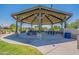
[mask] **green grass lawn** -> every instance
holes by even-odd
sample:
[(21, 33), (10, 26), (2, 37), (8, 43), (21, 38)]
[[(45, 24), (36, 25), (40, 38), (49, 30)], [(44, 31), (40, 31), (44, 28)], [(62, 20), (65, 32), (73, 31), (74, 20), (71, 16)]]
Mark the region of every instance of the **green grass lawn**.
[(31, 47), (32, 46), (25, 46), (21, 45), (13, 44), (8, 43), (1, 40), (0, 41), (0, 55), (41, 55), (42, 53), (35, 48)]

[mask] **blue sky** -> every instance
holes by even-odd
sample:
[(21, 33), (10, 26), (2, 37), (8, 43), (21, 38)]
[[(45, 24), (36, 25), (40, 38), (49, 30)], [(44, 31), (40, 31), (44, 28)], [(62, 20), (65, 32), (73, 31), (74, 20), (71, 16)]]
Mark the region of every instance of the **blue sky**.
[[(1, 26), (5, 26), (6, 24), (6, 26), (11, 24), (14, 23), (15, 23), (15, 19), (12, 18), (11, 15), (12, 14), (23, 10), (28, 8), (32, 8), (31, 7), (39, 5), (40, 4), (0, 4), (0, 24)], [(74, 22), (75, 20), (79, 19), (79, 4), (53, 4), (53, 7), (52, 8), (58, 9), (63, 11), (72, 13), (73, 14), (72, 17), (68, 20), (69, 24), (70, 22)], [(49, 4), (41, 4), (48, 7), (51, 7), (51, 5)], [(27, 25), (28, 25), (28, 24), (27, 23)]]

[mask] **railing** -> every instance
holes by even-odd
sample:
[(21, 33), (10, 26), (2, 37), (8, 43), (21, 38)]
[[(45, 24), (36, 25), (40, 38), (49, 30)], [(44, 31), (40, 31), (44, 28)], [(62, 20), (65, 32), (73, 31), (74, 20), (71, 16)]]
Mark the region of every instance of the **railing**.
[(37, 35), (39, 33), (45, 33), (49, 35), (61, 34), (62, 36), (63, 32), (64, 31), (42, 31), (38, 32), (40, 31), (35, 31), (31, 30), (27, 32), (27, 35)]

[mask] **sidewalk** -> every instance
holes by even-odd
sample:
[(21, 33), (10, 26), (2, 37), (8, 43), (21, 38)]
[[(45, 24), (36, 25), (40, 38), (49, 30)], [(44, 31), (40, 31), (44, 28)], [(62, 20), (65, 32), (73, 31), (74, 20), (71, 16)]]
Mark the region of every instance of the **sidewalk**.
[(79, 55), (79, 50), (77, 48), (77, 41), (71, 41), (73, 42), (68, 42), (55, 45), (56, 46), (50, 45), (38, 47), (40, 51), (44, 54), (49, 55)]

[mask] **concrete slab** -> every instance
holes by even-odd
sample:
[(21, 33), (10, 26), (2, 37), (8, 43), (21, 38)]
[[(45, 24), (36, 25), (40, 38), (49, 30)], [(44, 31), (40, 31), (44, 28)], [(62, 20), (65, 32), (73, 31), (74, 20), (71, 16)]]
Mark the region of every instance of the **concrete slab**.
[(53, 50), (49, 53), (47, 54), (50, 55), (79, 55), (79, 49), (77, 49), (77, 41), (71, 41), (73, 42), (68, 42), (60, 44), (57, 48)]
[[(3, 37), (5, 37), (13, 34), (4, 35), (4, 36), (0, 37), (3, 40), (9, 43), (13, 43), (13, 44), (20, 44), (20, 45), (29, 45), (29, 46), (32, 46), (38, 49), (38, 50), (40, 50), (42, 53), (46, 55), (79, 55), (79, 49), (77, 49), (77, 41), (76, 40), (74, 41), (74, 40), (69, 40), (69, 39), (61, 39), (58, 37), (55, 38), (55, 36), (54, 37), (55, 38), (54, 40), (51, 39), (46, 41), (46, 43), (48, 43), (51, 42), (51, 44), (41, 45), (40, 46), (35, 46), (25, 43), (18, 41), (11, 40)], [(39, 43), (42, 44), (43, 42), (45, 42), (44, 39), (42, 43), (42, 40), (39, 41), (39, 40), (38, 40), (31, 42), (32, 44), (36, 43), (36, 44)], [(23, 39), (23, 40), (26, 40), (26, 39)], [(19, 38), (18, 40), (20, 40)], [(56, 39), (57, 38), (57, 40)], [(14, 38), (14, 37), (13, 37)], [(16, 39), (17, 39), (17, 38)], [(21, 39), (22, 40), (22, 39)], [(51, 40), (52, 40), (52, 41)], [(60, 42), (59, 42), (60, 41)], [(40, 42), (41, 42), (41, 43)], [(56, 44), (55, 44), (56, 43)]]

